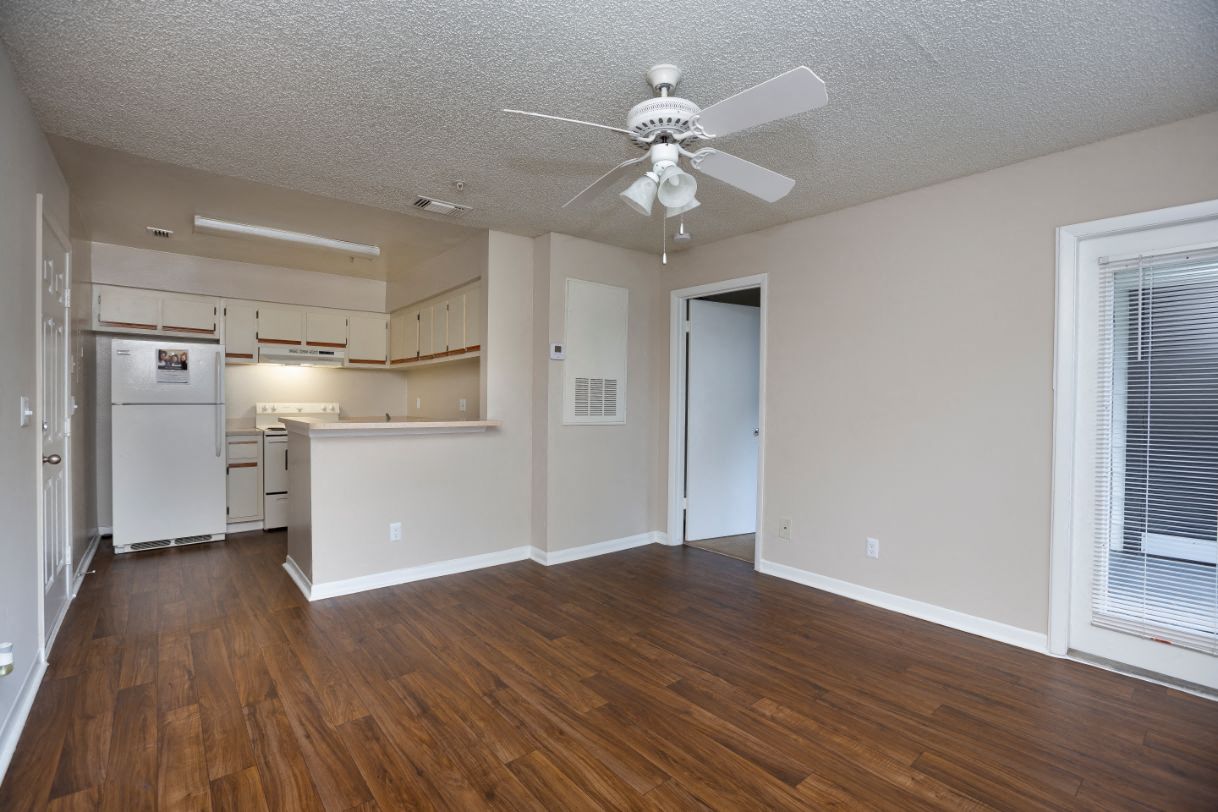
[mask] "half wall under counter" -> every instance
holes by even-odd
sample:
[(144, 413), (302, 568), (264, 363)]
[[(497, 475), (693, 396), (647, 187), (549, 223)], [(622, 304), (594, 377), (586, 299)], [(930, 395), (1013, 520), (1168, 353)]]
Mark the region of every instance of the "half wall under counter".
[(287, 418), (282, 421), (288, 431), (288, 556), (285, 567), (309, 600), (315, 600), (524, 559), (530, 552), (527, 517), (530, 506), (511, 496), (513, 489), (503, 487), (503, 482), (529, 474), (493, 448), (503, 443), (509, 430), (496, 420), (442, 421), (419, 419), (350, 419), (329, 423)]

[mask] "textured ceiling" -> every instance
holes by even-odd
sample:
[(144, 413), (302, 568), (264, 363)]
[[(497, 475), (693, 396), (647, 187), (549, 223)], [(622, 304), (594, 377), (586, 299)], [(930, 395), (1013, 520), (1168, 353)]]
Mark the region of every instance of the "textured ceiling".
[(654, 251), (660, 219), (646, 221), (607, 195), (581, 211), (563, 211), (560, 204), (614, 163), (638, 153), (614, 133), (501, 115), (497, 108), (512, 106), (620, 125), (629, 106), (650, 96), (641, 73), (654, 62), (673, 61), (686, 71), (678, 92), (703, 106), (802, 63), (826, 80), (830, 101), (824, 109), (725, 138), (714, 145), (797, 178), (790, 197), (768, 206), (710, 179), (703, 180), (702, 208), (688, 216), (697, 243), (730, 236), (1218, 108), (1218, 4), (1211, 0), (823, 0), (817, 3), (765, 0), (571, 3), (567, 0), (429, 0), (422, 2), (243, 0), (81, 3), (76, 0), (6, 0), (0, 4), (0, 33), (44, 127), (53, 133), (168, 162), (388, 209), (407, 211), (416, 192), (452, 199), (475, 207), (461, 223), (535, 234), (553, 230)]

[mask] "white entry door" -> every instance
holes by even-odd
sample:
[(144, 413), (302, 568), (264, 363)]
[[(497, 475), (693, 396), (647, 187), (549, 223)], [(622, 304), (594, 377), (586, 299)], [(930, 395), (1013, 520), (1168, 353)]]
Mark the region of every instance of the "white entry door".
[(760, 308), (692, 299), (689, 303), (690, 327), (688, 356), (686, 486), (687, 503), (685, 540), (690, 541), (752, 533), (757, 529), (757, 485), (759, 437)]
[(42, 474), (41, 493), (41, 571), (43, 596), (42, 615), (43, 644), (48, 650), (70, 600), (71, 579), (69, 509), (69, 454), (68, 295), (70, 280), (70, 257), (67, 236), (42, 213), (42, 199), (39, 195), (37, 205), (40, 228), (39, 253), (40, 313), (39, 327), (41, 363), (39, 397), (36, 413), (41, 421)]
[(1207, 219), (1093, 237), (1079, 243), (1074, 331), (1077, 387), (1073, 444), (1072, 545), (1069, 649), (1196, 684), (1218, 689), (1218, 339), (1218, 215)]

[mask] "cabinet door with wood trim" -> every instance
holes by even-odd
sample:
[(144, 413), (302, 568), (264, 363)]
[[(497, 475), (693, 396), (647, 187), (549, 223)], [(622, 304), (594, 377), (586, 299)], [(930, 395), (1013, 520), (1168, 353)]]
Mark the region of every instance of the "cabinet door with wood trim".
[(432, 304), (433, 355), (440, 356), (446, 354), (448, 348), (447, 343), (447, 301), (443, 300)]
[(225, 349), (226, 363), (255, 363), (257, 359), (257, 329), (256, 306), (252, 303), (237, 301), (225, 301), (223, 305), (224, 331), (223, 340)]
[(261, 343), (299, 345), (303, 343), (305, 315), (302, 309), (271, 305), (259, 305), (257, 309), (257, 340)]
[(419, 314), (417, 309), (395, 311), (390, 318), (390, 364), (396, 364), (408, 363), (417, 359), (419, 346), (418, 335)]
[(483, 318), (481, 303), (481, 282), (477, 281), (468, 287), (465, 292), (465, 346), (467, 350), (476, 350), (481, 348), (481, 326)]
[(162, 298), (161, 309), (162, 331), (168, 333), (178, 333), (203, 337), (216, 337), (219, 333), (218, 300), (206, 298), (182, 297), (167, 294)]
[(154, 292), (119, 287), (96, 285), (95, 327), (106, 330), (141, 331), (154, 332), (159, 330), (161, 298)]
[(362, 313), (351, 313), (348, 318), (348, 333), (347, 366), (384, 366), (387, 361), (389, 315)]
[(317, 310), (310, 310), (305, 314), (306, 332), (306, 344), (310, 346), (339, 348), (346, 347), (348, 343), (348, 314), (341, 311)]
[(419, 308), (418, 331), (418, 358), (423, 359), (431, 358), (436, 351), (433, 333), (433, 307), (429, 305), (423, 305)]
[(451, 295), (446, 302), (447, 325), (446, 330), (446, 346), (449, 353), (459, 353), (464, 351), (466, 343), (467, 300), (465, 291), (460, 291)]

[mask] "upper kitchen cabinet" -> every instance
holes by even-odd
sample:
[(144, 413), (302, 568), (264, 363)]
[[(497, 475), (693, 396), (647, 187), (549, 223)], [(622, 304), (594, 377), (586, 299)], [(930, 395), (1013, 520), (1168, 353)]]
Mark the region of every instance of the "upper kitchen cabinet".
[(160, 298), (157, 292), (102, 285), (94, 285), (95, 300), (94, 315), (96, 329), (112, 331), (128, 331), (157, 332), (160, 327)]
[(419, 362), (437, 362), (451, 357), (466, 356), (481, 349), (481, 326), (483, 321), (481, 283), (479, 279), (450, 292), (393, 312), (390, 321), (390, 364), (395, 366)]
[(409, 308), (396, 311), (390, 318), (389, 330), (390, 334), (390, 363), (394, 365), (416, 361), (419, 354), (419, 310)]
[(219, 315), (219, 300), (211, 297), (129, 288), (100, 284), (94, 286), (93, 329), (110, 332), (189, 336), (197, 338), (218, 338), (220, 334)]
[(161, 308), (162, 330), (168, 333), (185, 333), (212, 336), (219, 336), (218, 300), (203, 298), (196, 299), (173, 296), (166, 296), (162, 299)]
[(481, 346), (481, 324), (483, 319), (481, 304), (481, 283), (479, 279), (465, 289), (464, 299), (465, 323), (465, 347), (467, 351), (479, 350)]
[(348, 347), (348, 316), (344, 311), (322, 310), (310, 310), (305, 313), (306, 337), (307, 346), (338, 348)]
[(359, 313), (351, 313), (348, 318), (347, 366), (385, 366), (388, 360), (389, 326), (389, 316), (385, 314)]
[(293, 308), (289, 306), (260, 304), (257, 309), (257, 341), (261, 343), (300, 345), (304, 343), (305, 320), (305, 311), (300, 308)]
[(467, 316), (466, 293), (461, 290), (449, 297), (446, 303), (446, 322), (447, 326), (446, 341), (446, 351), (450, 353), (464, 351), (466, 344), (466, 320)]
[(249, 302), (228, 300), (223, 303), (224, 330), (223, 339), (225, 349), (226, 363), (255, 363), (257, 359), (257, 306)]

